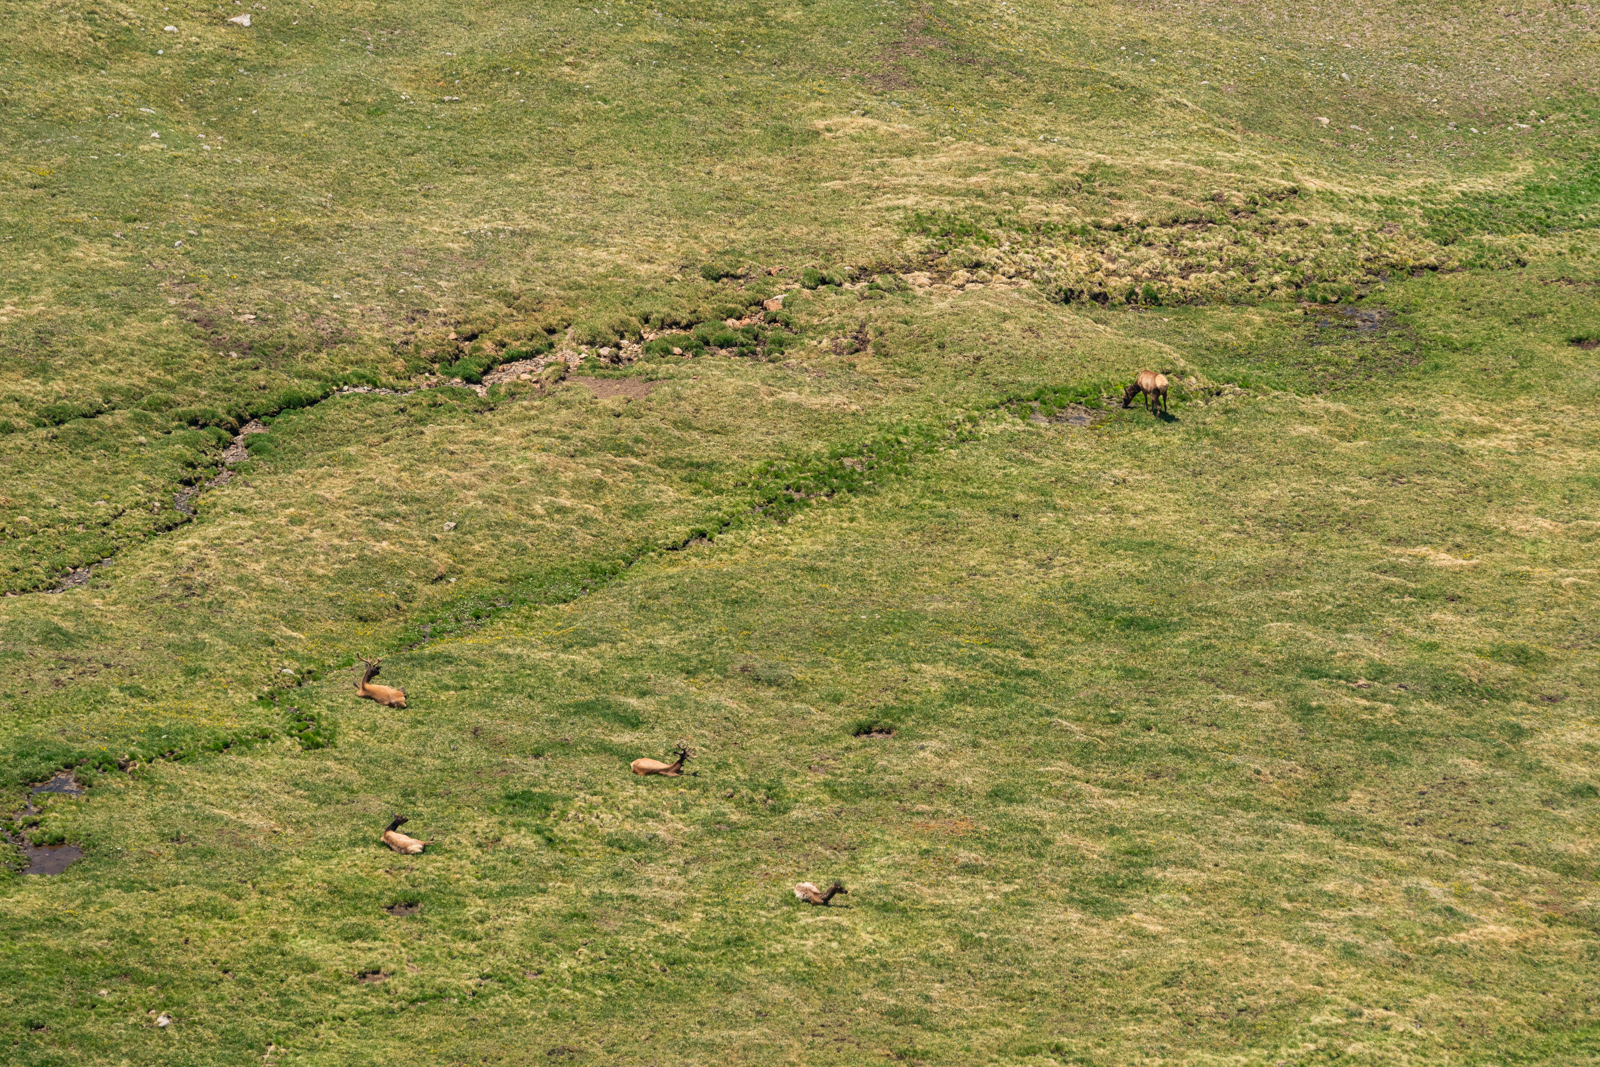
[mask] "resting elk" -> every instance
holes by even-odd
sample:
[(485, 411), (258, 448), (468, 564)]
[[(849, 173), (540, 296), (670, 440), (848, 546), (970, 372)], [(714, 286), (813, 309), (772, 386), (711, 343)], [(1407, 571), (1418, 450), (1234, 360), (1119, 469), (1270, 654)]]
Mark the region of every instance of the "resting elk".
[(399, 708), (406, 708), (406, 695), (403, 689), (373, 684), (371, 680), (379, 674), (381, 660), (368, 661), (363, 658), (365, 670), (361, 680), (356, 683), (355, 687), (359, 697), (371, 699), (384, 706)]
[(399, 827), (409, 821), (407, 817), (396, 815), (381, 836), (381, 841), (395, 852), (411, 855), (422, 853), (426, 845), (431, 843), (413, 838), (399, 831)]
[(633, 773), (637, 775), (650, 775), (677, 776), (681, 775), (682, 765), (693, 755), (685, 748), (678, 748), (676, 762), (669, 764), (650, 758), (640, 758), (633, 761), (630, 766)]
[(824, 892), (813, 883), (803, 882), (796, 885), (794, 892), (797, 898), (803, 902), (819, 906), (829, 906), (831, 901), (836, 895), (845, 894), (849, 892), (840, 882), (834, 881), (830, 888)]

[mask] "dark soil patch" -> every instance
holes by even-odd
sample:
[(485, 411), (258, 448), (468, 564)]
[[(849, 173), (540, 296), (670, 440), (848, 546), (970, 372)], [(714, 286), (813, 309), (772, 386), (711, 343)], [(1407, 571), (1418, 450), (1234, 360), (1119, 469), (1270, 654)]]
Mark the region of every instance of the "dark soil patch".
[(1382, 306), (1302, 304), (1301, 312), (1310, 318), (1305, 327), (1304, 344), (1279, 353), (1263, 351), (1255, 355), (1264, 362), (1275, 362), (1281, 370), (1291, 365), (1304, 371), (1313, 390), (1319, 393), (1362, 382), (1378, 380), (1411, 371), (1422, 362), (1426, 347), (1403, 317)]
[(869, 69), (863, 73), (863, 83), (869, 88), (879, 92), (887, 92), (914, 89), (917, 84), (907, 65), (908, 61), (917, 59), (927, 52), (940, 49), (944, 43), (939, 39), (926, 33), (929, 21), (929, 10), (924, 4), (917, 14), (910, 20), (902, 37), (881, 51), (872, 61)]
[(774, 687), (785, 687), (794, 681), (793, 673), (780, 665), (762, 661), (750, 661), (741, 664), (736, 668), (738, 672), (761, 684)]
[(1343, 329), (1365, 334), (1377, 333), (1392, 316), (1382, 308), (1359, 308), (1346, 306), (1325, 308), (1329, 316), (1317, 319), (1315, 324), (1318, 329)]
[(258, 419), (251, 419), (234, 437), (228, 448), (223, 453), (221, 458), (224, 464), (232, 465), (244, 462), (250, 457), (245, 444), (245, 436), (252, 434), (268, 433), (268, 429)]
[[(16, 835), (0, 831), (0, 837), (17, 847), (28, 864), (21, 874), (49, 876), (61, 874), (74, 862), (85, 855), (80, 847), (62, 842), (58, 834), (54, 842), (33, 845), (31, 837), (38, 822), (39, 809), (29, 802), (23, 809), (11, 816), (22, 824)], [(77, 781), (71, 771), (60, 771), (49, 780), (30, 789), (30, 795), (51, 794), (78, 798), (85, 794), (86, 788)]]
[(391, 976), (383, 971), (365, 971), (357, 975), (357, 982), (364, 984), (376, 984), (387, 980)]
[(1044, 424), (1065, 424), (1083, 427), (1087, 427), (1106, 417), (1103, 412), (1097, 412), (1080, 405), (1070, 405), (1049, 416), (1045, 416), (1036, 409), (1035, 414), (1030, 417), (1032, 421)]
[(76, 797), (81, 796), (86, 792), (86, 788), (77, 782), (71, 771), (61, 771), (45, 783), (33, 787), (30, 791), (33, 794), (50, 793), (67, 795)]
[(18, 846), (29, 863), (21, 874), (48, 876), (62, 874), (69, 865), (83, 857), (84, 853), (80, 847), (68, 844), (34, 846), (22, 841)]
[(1600, 336), (1577, 336), (1569, 339), (1568, 343), (1573, 346), (1582, 350), (1589, 351), (1600, 349)]
[(60, 594), (81, 586), (87, 583), (93, 572), (95, 565), (90, 565), (75, 569), (67, 574), (58, 585), (46, 590), (50, 594)]
[(894, 736), (896, 730), (892, 727), (880, 724), (869, 724), (856, 727), (852, 735), (859, 738), (873, 739), (888, 738)]
[(621, 395), (630, 399), (645, 399), (656, 388), (659, 382), (634, 379), (601, 379), (584, 376), (571, 376), (568, 381), (588, 388), (599, 400)]
[(407, 917), (419, 914), (423, 907), (420, 903), (413, 902), (409, 903), (398, 903), (387, 906), (383, 909), (390, 915), (398, 917)]

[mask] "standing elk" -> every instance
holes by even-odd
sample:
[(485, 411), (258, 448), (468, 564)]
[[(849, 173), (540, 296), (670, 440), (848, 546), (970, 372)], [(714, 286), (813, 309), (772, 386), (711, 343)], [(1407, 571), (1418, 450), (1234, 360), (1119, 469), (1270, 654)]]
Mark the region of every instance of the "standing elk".
[(1162, 414), (1167, 413), (1167, 402), (1168, 380), (1164, 374), (1143, 369), (1138, 374), (1134, 382), (1128, 385), (1123, 395), (1122, 408), (1129, 408), (1134, 398), (1141, 394), (1145, 395), (1147, 407), (1151, 414), (1156, 415), (1158, 408)]

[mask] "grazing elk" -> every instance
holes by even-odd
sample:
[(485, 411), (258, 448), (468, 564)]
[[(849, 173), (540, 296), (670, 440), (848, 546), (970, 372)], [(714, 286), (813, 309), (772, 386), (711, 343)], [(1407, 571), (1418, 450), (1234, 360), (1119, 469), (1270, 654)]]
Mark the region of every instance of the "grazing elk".
[(819, 906), (829, 906), (831, 900), (835, 895), (848, 894), (848, 890), (836, 880), (826, 892), (819, 890), (817, 886), (808, 882), (803, 882), (795, 885), (794, 892), (798, 900)]
[(693, 755), (688, 749), (680, 747), (677, 751), (677, 760), (673, 763), (669, 764), (650, 758), (640, 758), (632, 762), (630, 766), (633, 773), (637, 775), (652, 775), (675, 776), (681, 775), (682, 765)]
[(1139, 372), (1134, 382), (1128, 385), (1124, 393), (1122, 404), (1123, 409), (1129, 408), (1134, 398), (1141, 394), (1145, 395), (1147, 407), (1151, 414), (1156, 415), (1158, 408), (1164, 415), (1167, 411), (1167, 402), (1168, 380), (1164, 374), (1147, 370)]
[(384, 706), (399, 708), (406, 708), (406, 695), (403, 689), (380, 685), (371, 684), (373, 678), (377, 677), (382, 660), (366, 661), (363, 656), (362, 661), (365, 665), (363, 677), (357, 682), (355, 687), (359, 697), (371, 699)]

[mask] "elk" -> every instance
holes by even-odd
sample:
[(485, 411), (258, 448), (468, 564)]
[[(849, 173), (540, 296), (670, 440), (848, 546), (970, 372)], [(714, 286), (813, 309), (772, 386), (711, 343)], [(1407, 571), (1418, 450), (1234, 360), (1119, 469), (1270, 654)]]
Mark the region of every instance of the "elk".
[(433, 843), (419, 840), (399, 832), (398, 828), (410, 820), (406, 817), (395, 814), (391, 823), (381, 835), (381, 841), (397, 853), (414, 855), (422, 853), (426, 845)]
[(680, 747), (677, 751), (677, 758), (675, 762), (670, 764), (649, 758), (639, 758), (631, 763), (630, 768), (635, 775), (652, 775), (675, 776), (681, 775), (682, 766), (693, 755), (688, 749)]
[(362, 678), (355, 685), (358, 697), (371, 699), (384, 706), (399, 708), (406, 708), (406, 695), (404, 689), (371, 684), (373, 678), (378, 675), (382, 659), (369, 661), (362, 657), (365, 668)]
[(1163, 413), (1167, 413), (1167, 399), (1168, 380), (1164, 374), (1143, 369), (1138, 374), (1134, 382), (1128, 385), (1124, 393), (1122, 404), (1123, 409), (1129, 408), (1134, 398), (1142, 393), (1146, 397), (1147, 408), (1153, 416), (1159, 409)]
[(848, 894), (848, 890), (836, 880), (826, 892), (819, 890), (817, 886), (808, 882), (803, 882), (795, 885), (794, 892), (798, 900), (818, 906), (829, 906), (831, 900), (835, 895)]

